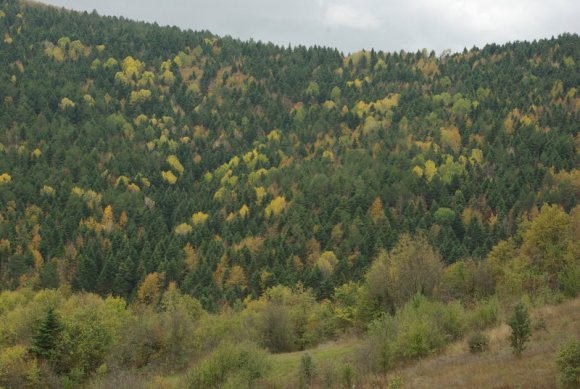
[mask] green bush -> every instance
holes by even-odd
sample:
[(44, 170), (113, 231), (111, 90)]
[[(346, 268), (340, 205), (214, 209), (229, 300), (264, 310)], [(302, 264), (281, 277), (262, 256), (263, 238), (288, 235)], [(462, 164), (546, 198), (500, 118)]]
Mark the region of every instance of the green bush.
[(491, 327), (499, 323), (500, 319), (500, 305), (498, 299), (496, 297), (486, 300), (479, 301), (473, 310), (469, 314), (469, 327), (473, 329), (480, 330)]
[(577, 296), (580, 292), (580, 264), (573, 265), (569, 266), (563, 271), (559, 274), (558, 279), (560, 286), (560, 288), (565, 295), (572, 298)]
[(471, 353), (478, 353), (486, 351), (489, 347), (489, 337), (478, 331), (469, 337), (468, 342), (469, 349)]
[(557, 355), (557, 363), (560, 373), (559, 382), (563, 388), (580, 388), (580, 341), (576, 340), (571, 340), (560, 349)]
[(251, 388), (256, 380), (264, 376), (270, 365), (268, 359), (267, 353), (252, 343), (247, 343), (235, 344), (227, 343), (219, 346), (216, 350), (203, 360), (190, 371), (187, 376), (187, 387), (197, 389), (224, 388), (228, 387), (235, 388)]
[(516, 356), (520, 356), (523, 351), (525, 350), (527, 341), (528, 341), (531, 334), (531, 321), (527, 310), (524, 304), (521, 302), (515, 306), (513, 314), (507, 322), (512, 331), (510, 336), (510, 340), (513, 351)]
[(316, 370), (314, 362), (310, 354), (306, 353), (302, 355), (299, 374), (300, 387), (309, 387), (313, 382), (316, 374)]

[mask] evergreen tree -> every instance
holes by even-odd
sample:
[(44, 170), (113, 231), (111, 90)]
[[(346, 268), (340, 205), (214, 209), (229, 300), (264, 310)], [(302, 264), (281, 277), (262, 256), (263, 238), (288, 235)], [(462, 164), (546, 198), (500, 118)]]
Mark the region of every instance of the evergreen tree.
[(50, 308), (47, 312), (45, 316), (39, 324), (32, 339), (32, 346), (30, 351), (38, 358), (50, 360), (53, 357), (61, 330), (62, 329), (58, 317), (53, 308)]

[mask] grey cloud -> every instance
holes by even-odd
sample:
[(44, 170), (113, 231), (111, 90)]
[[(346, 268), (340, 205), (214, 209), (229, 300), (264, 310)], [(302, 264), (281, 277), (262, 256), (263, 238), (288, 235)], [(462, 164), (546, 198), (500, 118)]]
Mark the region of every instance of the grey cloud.
[(270, 41), (282, 45), (321, 45), (335, 47), (342, 51), (347, 52), (373, 48), (386, 51), (401, 50), (414, 51), (424, 48), (440, 51), (448, 48), (458, 52), (465, 47), (480, 46), (493, 42), (500, 43), (516, 40), (530, 40), (554, 36), (564, 32), (578, 33), (580, 29), (580, 3), (575, 0), (411, 0), (404, 1), (382, 0), (297, 0), (293, 1), (271, 0), (166, 0), (162, 2), (151, 0), (44, 0), (50, 4), (80, 10), (93, 10), (106, 15), (115, 15), (196, 30), (208, 30), (220, 35), (229, 35), (243, 39)]

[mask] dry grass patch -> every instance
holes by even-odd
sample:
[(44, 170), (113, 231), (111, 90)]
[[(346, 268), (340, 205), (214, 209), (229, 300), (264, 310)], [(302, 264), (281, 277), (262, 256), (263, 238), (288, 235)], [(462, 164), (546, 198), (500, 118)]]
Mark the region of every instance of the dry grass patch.
[[(479, 354), (471, 354), (465, 340), (452, 344), (442, 353), (390, 374), (388, 378), (401, 376), (406, 388), (556, 388), (557, 370), (555, 355), (558, 349), (571, 337), (580, 337), (580, 297), (557, 306), (545, 306), (532, 312), (532, 326), (536, 327), (526, 349), (519, 359), (513, 355), (508, 339), (510, 328), (504, 324), (484, 332), (490, 338), (489, 351)], [(542, 322), (545, 325), (535, 325)]]

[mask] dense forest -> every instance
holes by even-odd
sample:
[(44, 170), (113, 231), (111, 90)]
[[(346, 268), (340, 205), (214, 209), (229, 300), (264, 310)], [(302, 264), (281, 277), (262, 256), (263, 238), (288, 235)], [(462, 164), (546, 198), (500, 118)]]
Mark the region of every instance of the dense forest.
[[(54, 359), (51, 374), (66, 375), (71, 387), (102, 367), (106, 356), (116, 349), (114, 365), (141, 367), (156, 361), (183, 367), (196, 355), (208, 369), (221, 347), (216, 339), (245, 340), (239, 354), (267, 358), (256, 344), (273, 352), (301, 350), (354, 329), (376, 335), (382, 331), (396, 337), (410, 317), (449, 317), (435, 326), (424, 349), (409, 351), (401, 342), (383, 338), (379, 343), (396, 344), (381, 361), (385, 370), (395, 359), (420, 357), (478, 326), (455, 327), (455, 321), (477, 323), (470, 308), (499, 306), (498, 296), (552, 294), (574, 298), (580, 289), (580, 91), (580, 38), (576, 35), (468, 49), (460, 53), (359, 51), (350, 55), (325, 47), (282, 47), (269, 43), (247, 41), (85, 13), (76, 13), (22, 1), (0, 1), (0, 11), (0, 287), (0, 345), (31, 363), (17, 344), (30, 344), (39, 360)], [(50, 329), (60, 319), (71, 332), (57, 345), (43, 344), (37, 328)], [(73, 334), (88, 331), (88, 323), (101, 324), (102, 337), (80, 346)], [(206, 377), (200, 372), (188, 376), (190, 387), (203, 387)], [(176, 320), (191, 326), (190, 332), (175, 329)], [(3, 382), (0, 368), (0, 386), (15, 387), (23, 385)], [(65, 350), (57, 359), (45, 351)], [(141, 328), (128, 337), (125, 327)], [(158, 328), (157, 339), (146, 338)]]

